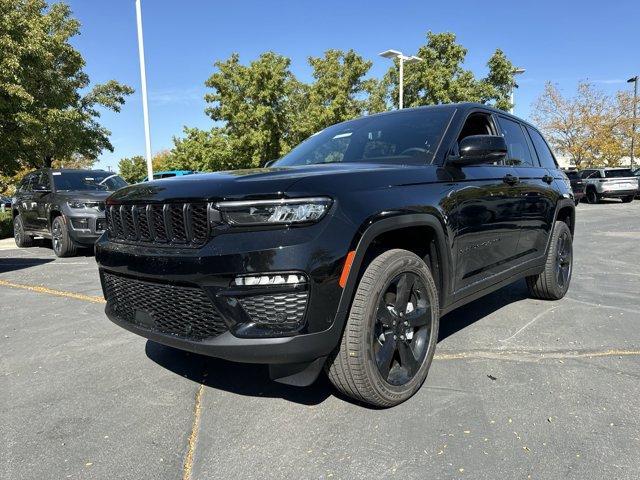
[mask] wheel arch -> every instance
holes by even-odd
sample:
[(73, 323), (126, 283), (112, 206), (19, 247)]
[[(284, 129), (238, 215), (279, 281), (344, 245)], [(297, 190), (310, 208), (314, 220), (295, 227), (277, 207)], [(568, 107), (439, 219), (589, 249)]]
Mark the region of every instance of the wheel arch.
[[(358, 281), (369, 262), (384, 250), (392, 248), (404, 248), (417, 254), (423, 258), (428, 257), (429, 265), (437, 285), (441, 309), (447, 304), (450, 290), (451, 274), (451, 253), (448, 243), (443, 220), (431, 213), (414, 213), (410, 214), (402, 214), (373, 221), (368, 224), (359, 238), (354, 239), (353, 247), (355, 253), (339, 304), (335, 320), (344, 323), (353, 299)], [(412, 235), (421, 234), (427, 235), (424, 247)]]

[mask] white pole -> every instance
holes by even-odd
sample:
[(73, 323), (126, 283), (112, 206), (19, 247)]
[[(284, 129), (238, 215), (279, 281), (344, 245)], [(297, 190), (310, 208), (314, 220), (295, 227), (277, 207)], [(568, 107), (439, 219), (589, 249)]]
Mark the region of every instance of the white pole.
[(141, 80), (142, 99), (145, 135), (145, 145), (147, 166), (148, 180), (153, 180), (153, 172), (151, 148), (150, 131), (147, 98), (146, 75), (144, 55), (144, 50), (142, 24), (141, 4), (141, 0), (136, 0), (137, 31), (139, 51), (139, 57)]
[(513, 114), (514, 114), (514, 84), (512, 84), (510, 94), (510, 105), (511, 103), (510, 109), (510, 113)]
[(403, 55), (400, 55), (399, 58), (399, 109), (403, 109), (403, 65), (404, 59)]

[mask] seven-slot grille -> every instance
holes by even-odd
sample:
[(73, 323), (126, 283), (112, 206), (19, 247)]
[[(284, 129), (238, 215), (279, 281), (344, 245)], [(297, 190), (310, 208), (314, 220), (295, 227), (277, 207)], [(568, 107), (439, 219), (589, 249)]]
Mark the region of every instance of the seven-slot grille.
[(107, 224), (110, 239), (138, 243), (145, 243), (161, 245), (201, 246), (206, 242), (209, 235), (209, 229), (206, 203), (167, 203), (159, 204), (109, 205), (106, 209)]
[(103, 275), (105, 296), (119, 319), (160, 333), (195, 340), (200, 340), (217, 336), (227, 331), (227, 327), (207, 295), (201, 288), (178, 286), (138, 280), (106, 273)]

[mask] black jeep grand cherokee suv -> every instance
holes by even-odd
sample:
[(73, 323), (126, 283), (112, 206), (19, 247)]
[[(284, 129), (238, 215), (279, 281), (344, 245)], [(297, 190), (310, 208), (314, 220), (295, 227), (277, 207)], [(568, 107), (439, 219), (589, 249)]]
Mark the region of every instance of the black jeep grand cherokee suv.
[(177, 348), (236, 361), (268, 364), (272, 378), (289, 384), (309, 385), (324, 368), (335, 387), (349, 396), (379, 406), (392, 406), (409, 398), (425, 380), (437, 342), (440, 317), (451, 310), (524, 277), (533, 297), (557, 300), (565, 295), (571, 278), (574, 200), (569, 181), (558, 168), (550, 149), (537, 129), (510, 115), (478, 104), (457, 104), (403, 110), (371, 116), (335, 125), (317, 133), (268, 168), (207, 174), (131, 186), (118, 191), (107, 200), (108, 232), (97, 242), (96, 252), (109, 318), (119, 325), (149, 339)]

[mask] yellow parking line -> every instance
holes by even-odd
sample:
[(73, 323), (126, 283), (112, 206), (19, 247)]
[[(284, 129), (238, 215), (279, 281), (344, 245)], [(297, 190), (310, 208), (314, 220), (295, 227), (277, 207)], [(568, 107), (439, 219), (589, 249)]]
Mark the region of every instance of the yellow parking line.
[(34, 292), (69, 298), (96, 303), (104, 304), (105, 302), (104, 298), (100, 296), (91, 296), (77, 293), (52, 289), (42, 286), (22, 284), (6, 281), (0, 279), (0, 286), (4, 286), (13, 288), (22, 289)]

